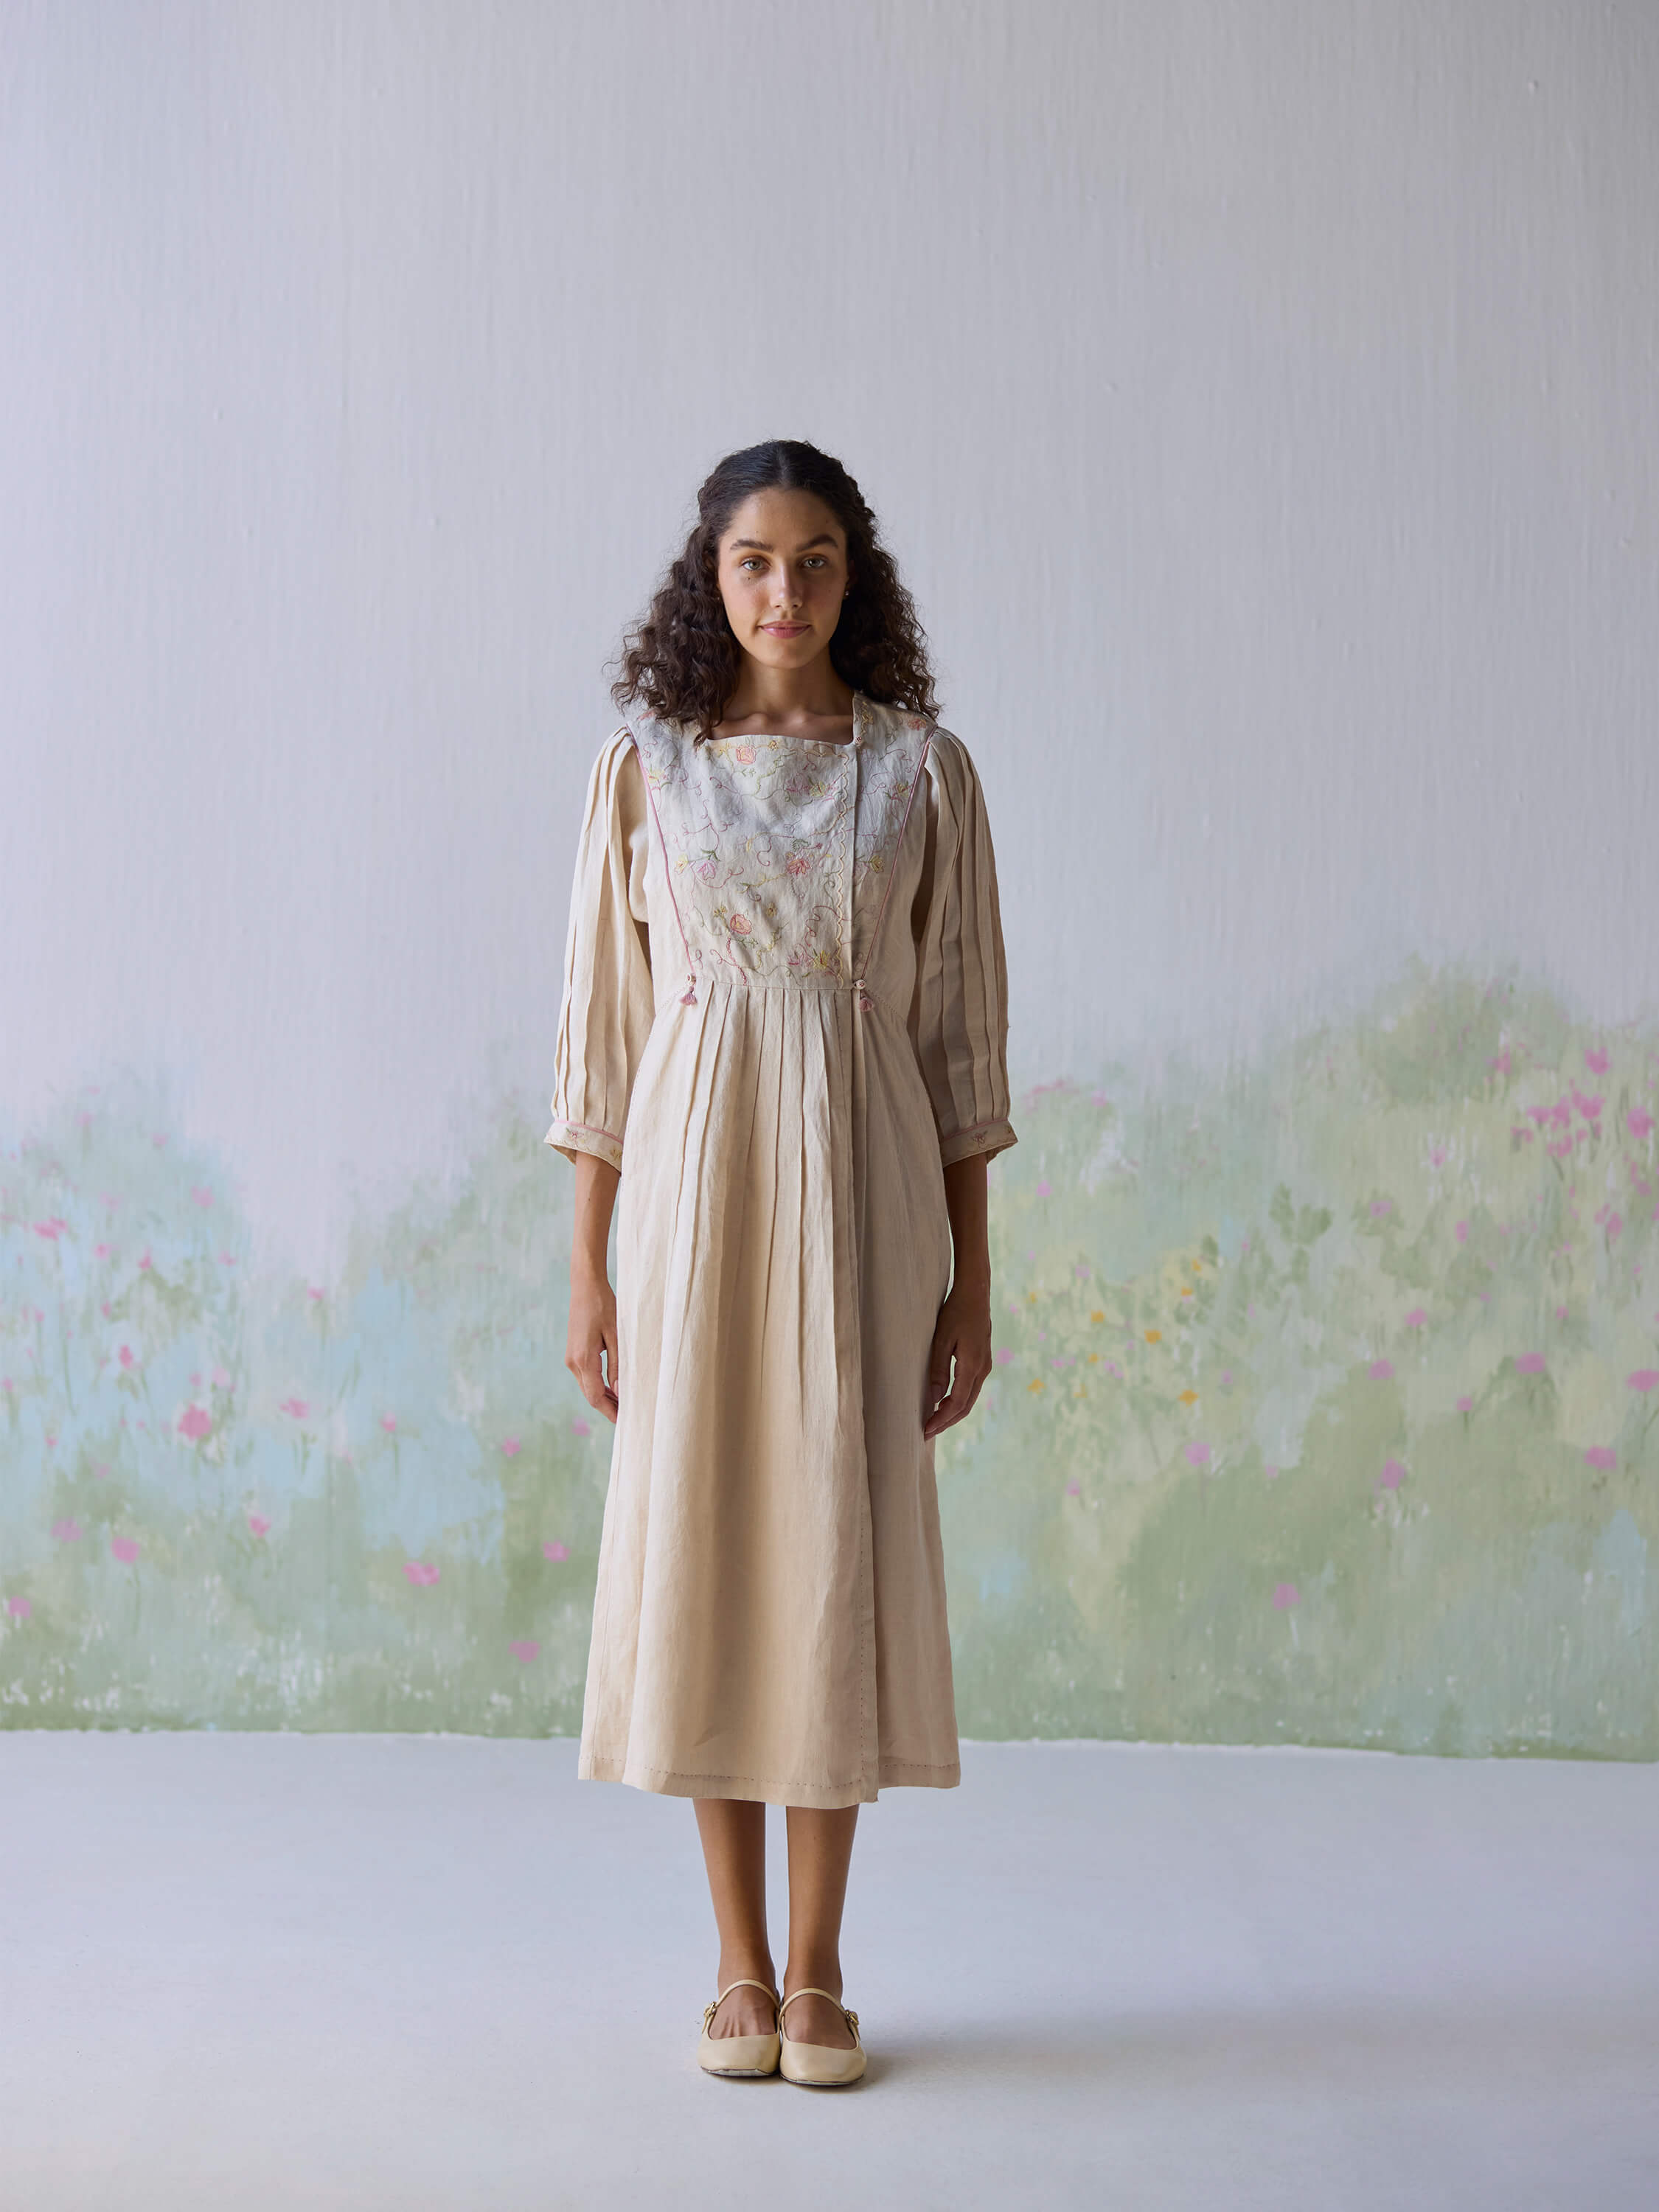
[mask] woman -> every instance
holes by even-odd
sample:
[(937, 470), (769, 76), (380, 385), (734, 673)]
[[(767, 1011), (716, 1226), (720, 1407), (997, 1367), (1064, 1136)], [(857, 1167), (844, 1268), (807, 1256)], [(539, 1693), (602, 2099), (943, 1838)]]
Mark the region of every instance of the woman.
[[(960, 1782), (933, 1440), (973, 1407), (992, 1361), (986, 1169), (1009, 1145), (1005, 965), (992, 845), (978, 779), (964, 746), (935, 723), (932, 680), (915, 611), (854, 479), (813, 446), (784, 440), (727, 456), (700, 489), (697, 524), (625, 651), (614, 696), (629, 714), (592, 770), (573, 890), (549, 1142), (577, 1169), (568, 1367), (615, 1427), (577, 1772), (694, 1799), (720, 1936), (719, 1978), (697, 2052), (708, 2072), (840, 2087), (864, 2073), (856, 2014), (842, 2008), (838, 1936), (857, 1809), (884, 1784), (949, 1787)], [(765, 1923), (764, 1806), (787, 1806), (791, 1926), (781, 2002)], [(617, 1291), (605, 1274), (612, 1202), (617, 1205)]]

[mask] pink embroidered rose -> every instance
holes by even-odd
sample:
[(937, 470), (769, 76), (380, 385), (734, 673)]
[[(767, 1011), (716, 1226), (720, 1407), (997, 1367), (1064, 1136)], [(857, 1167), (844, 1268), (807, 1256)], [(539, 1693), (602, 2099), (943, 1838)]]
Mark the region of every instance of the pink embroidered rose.
[(740, 913), (734, 913), (728, 919), (728, 927), (732, 933), (739, 936), (745, 936), (751, 932), (752, 925), (749, 919)]

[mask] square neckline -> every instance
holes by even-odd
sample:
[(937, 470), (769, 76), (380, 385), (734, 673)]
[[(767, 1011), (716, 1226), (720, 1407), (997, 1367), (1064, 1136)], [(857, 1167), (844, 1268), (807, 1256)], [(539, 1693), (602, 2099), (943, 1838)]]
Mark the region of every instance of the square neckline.
[(776, 732), (745, 732), (741, 735), (715, 738), (714, 742), (722, 744), (773, 742), (787, 742), (823, 746), (835, 750), (850, 751), (859, 747), (863, 740), (865, 695), (854, 689), (852, 712), (853, 732), (849, 740), (845, 741), (809, 737), (798, 733)]

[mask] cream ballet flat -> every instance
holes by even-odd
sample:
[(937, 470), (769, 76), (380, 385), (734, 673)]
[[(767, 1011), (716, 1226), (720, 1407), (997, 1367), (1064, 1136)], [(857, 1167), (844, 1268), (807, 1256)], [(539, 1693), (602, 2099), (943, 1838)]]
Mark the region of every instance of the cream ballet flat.
[(705, 2008), (702, 2033), (697, 2047), (698, 2063), (708, 2073), (730, 2078), (761, 2078), (776, 2072), (780, 2060), (781, 2036), (776, 2028), (769, 2033), (712, 2038), (709, 2031), (715, 2011), (729, 1990), (743, 1985), (763, 1989), (775, 2006), (778, 2002), (777, 1991), (751, 1978), (738, 1978), (719, 1992), (715, 2000)]
[[(784, 1998), (779, 2008), (780, 2069), (784, 2078), (800, 2086), (844, 2087), (861, 2078), (866, 2070), (866, 2051), (859, 2038), (858, 2016), (827, 1990), (802, 1987)], [(783, 2015), (789, 2003), (804, 1993), (823, 1995), (841, 2009), (855, 2040), (852, 2047), (822, 2045), (791, 2039), (783, 2028)]]

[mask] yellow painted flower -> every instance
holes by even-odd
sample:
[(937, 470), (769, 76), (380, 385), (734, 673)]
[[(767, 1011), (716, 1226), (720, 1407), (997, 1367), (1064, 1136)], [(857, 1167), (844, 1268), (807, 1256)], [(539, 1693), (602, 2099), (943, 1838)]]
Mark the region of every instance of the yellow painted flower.
[(1180, 1394), (1180, 1402), (1188, 1405), (1197, 1402), (1198, 1394), (1190, 1388)]
[(1155, 1344), (1161, 1341), (1161, 1331), (1153, 1329), (1144, 1332), (1146, 1341)]
[(1028, 1386), (1028, 1391), (1032, 1392), (1042, 1392), (1046, 1387), (1043, 1378), (1036, 1377)]
[(1091, 1311), (1090, 1317), (1091, 1322), (1096, 1323), (1103, 1322), (1105, 1317), (1103, 1310), (1097, 1309)]

